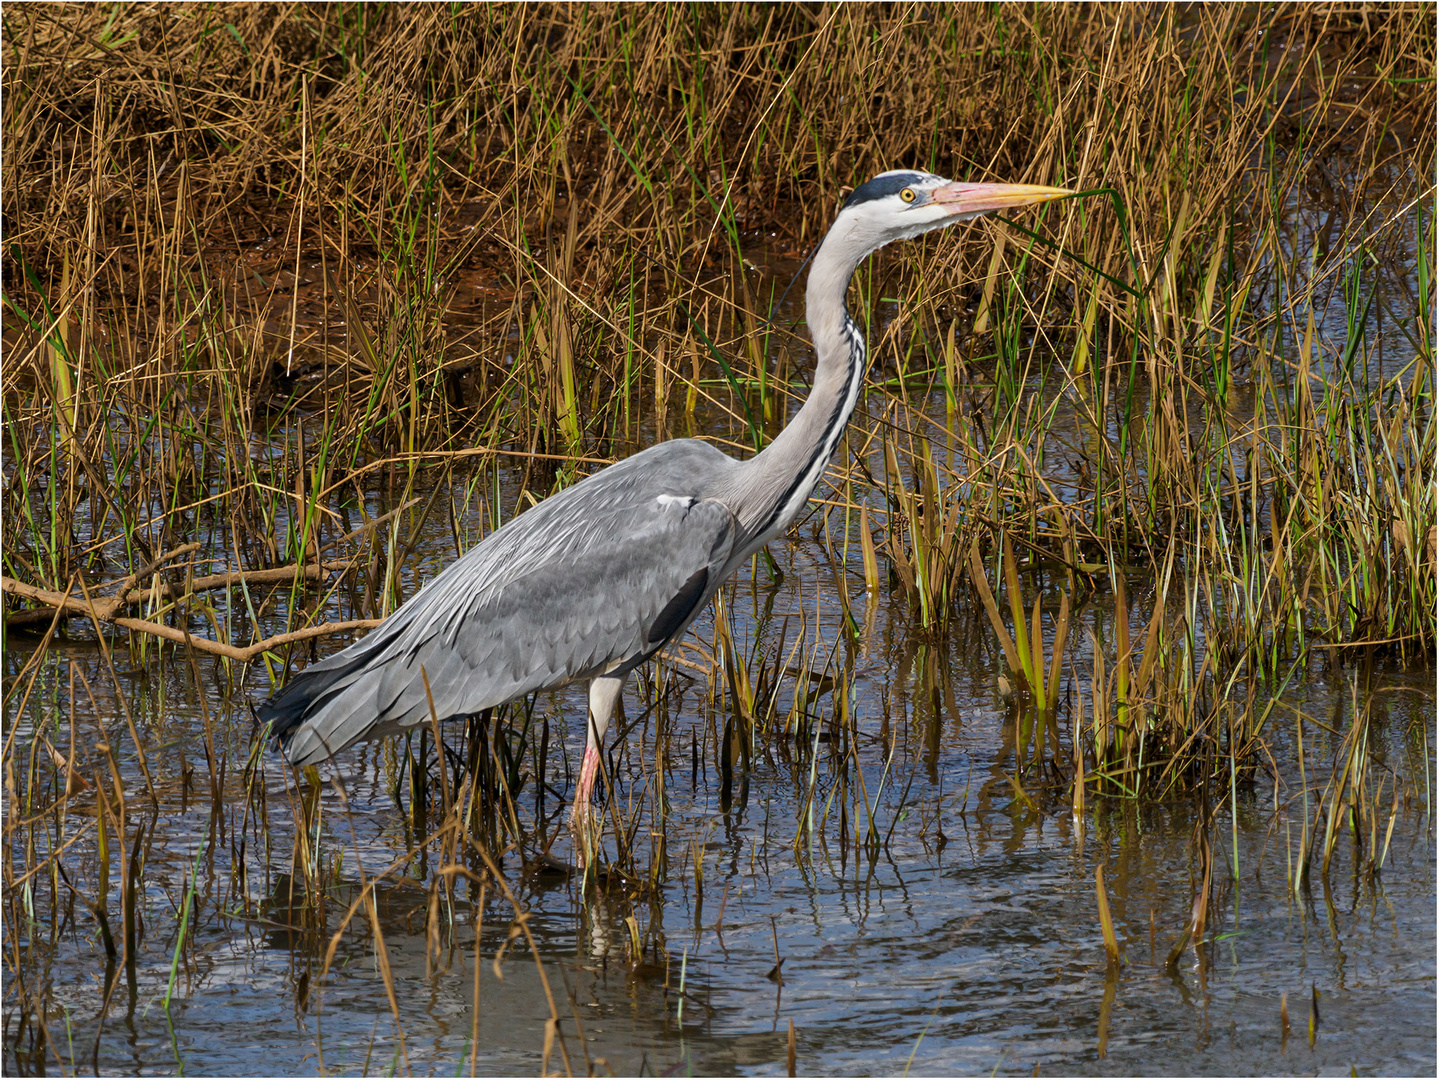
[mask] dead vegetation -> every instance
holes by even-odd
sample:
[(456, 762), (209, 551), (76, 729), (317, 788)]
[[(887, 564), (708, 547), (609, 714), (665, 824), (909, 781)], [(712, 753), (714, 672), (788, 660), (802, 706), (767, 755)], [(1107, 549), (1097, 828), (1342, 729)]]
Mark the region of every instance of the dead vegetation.
[[(829, 553), (849, 633), (843, 647), (799, 626), (773, 650), (720, 616), (697, 657), (707, 737), (727, 792), (747, 777), (751, 753), (774, 754), (804, 794), (793, 846), (876, 852), (889, 841), (879, 815), (893, 740), (867, 778), (849, 671), (879, 596), (909, 608), (921, 682), (950, 637), (977, 631), (1004, 661), (1017, 789), (1134, 798), (1217, 789), (1266, 765), (1277, 700), (1314, 664), (1429, 663), (1435, 642), (1433, 14), (1424, 6), (884, 7), (73, 5), (10, 6), (3, 25), (4, 544), (8, 635), (74, 618), (115, 625), (141, 665), (162, 638), (223, 656), (234, 686), (257, 660), (277, 679), (317, 634), (381, 619), (412, 591), (423, 529), (446, 522), (455, 550), (576, 475), (666, 435), (701, 433), (743, 453), (772, 437), (805, 387), (807, 341), (790, 281), (848, 185), (901, 164), (956, 176), (1066, 185), (1084, 197), (872, 261), (850, 294), (875, 358), (865, 409), (831, 471), (832, 499), (799, 526)], [(68, 903), (66, 800), (90, 785), (83, 851), (107, 868), (82, 899), (105, 927), (110, 992), (132, 956), (143, 821), (110, 746), (84, 753), (15, 726), (36, 683), (33, 668), (7, 683), (6, 789), (10, 939), (26, 905)], [(410, 849), (434, 852), (426, 932), (452, 934), (456, 910), (508, 886), (492, 861), (512, 846), (549, 848), (518, 798), (527, 778), (542, 822), (549, 722), (522, 707), (472, 723), (448, 764), (423, 734), (404, 750)], [(635, 900), (704, 863), (644, 847), (642, 822), (661, 822), (673, 675), (668, 668), (644, 687), (649, 786), (610, 806), (612, 864)], [(1302, 832), (1296, 889), (1317, 850), (1325, 870), (1343, 820), (1386, 851), (1400, 788), (1369, 764), (1367, 730), (1354, 729)], [(324, 901), (348, 876), (315, 856), (318, 777), (295, 793), (294, 908), (325, 968), (352, 918), (382, 935), (373, 893), (360, 886), (338, 923)], [(241, 836), (269, 821), (259, 748), (245, 766)], [(235, 784), (206, 715), (208, 786), (218, 809)], [(661, 947), (633, 924), (634, 963)]]

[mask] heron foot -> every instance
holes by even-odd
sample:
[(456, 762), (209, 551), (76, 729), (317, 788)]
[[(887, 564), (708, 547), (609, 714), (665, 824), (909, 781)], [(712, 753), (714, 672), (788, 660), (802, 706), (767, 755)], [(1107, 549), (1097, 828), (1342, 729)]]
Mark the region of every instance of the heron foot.
[(588, 801), (576, 801), (571, 815), (570, 826), (574, 841), (575, 859), (576, 866), (582, 870), (588, 866), (597, 852), (601, 826), (601, 822)]

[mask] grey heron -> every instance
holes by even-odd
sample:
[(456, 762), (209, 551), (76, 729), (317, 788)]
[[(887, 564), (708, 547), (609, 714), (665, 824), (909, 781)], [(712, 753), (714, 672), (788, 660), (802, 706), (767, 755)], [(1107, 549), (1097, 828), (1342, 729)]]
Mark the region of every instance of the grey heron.
[(1055, 187), (954, 182), (924, 172), (900, 170), (880, 174), (851, 192), (814, 257), (807, 282), (806, 317), (817, 359), (810, 393), (795, 415), (762, 452), (740, 462), (704, 441), (680, 439), (659, 443), (582, 479), (517, 516), (459, 557), (367, 636), (298, 673), (257, 710), (293, 765), (319, 763), (359, 741), (411, 729), (430, 720), (423, 670), (440, 720), (475, 714), (541, 689), (588, 681), (589, 729), (571, 820), (577, 832), (586, 825), (603, 740), (628, 673), (682, 633), (739, 565), (793, 522), (814, 490), (855, 408), (866, 370), (866, 343), (844, 306), (847, 285), (861, 261), (882, 246), (992, 212), (1055, 199), (1072, 193)]

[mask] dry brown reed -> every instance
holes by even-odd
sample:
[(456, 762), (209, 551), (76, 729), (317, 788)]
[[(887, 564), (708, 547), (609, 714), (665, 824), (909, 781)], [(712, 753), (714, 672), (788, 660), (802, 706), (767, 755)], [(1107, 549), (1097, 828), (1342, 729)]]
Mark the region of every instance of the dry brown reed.
[[(799, 526), (824, 539), (852, 637), (872, 622), (879, 593), (909, 604), (918, 635), (912, 662), (927, 681), (942, 641), (982, 604), (1009, 669), (1025, 775), (1107, 795), (1156, 795), (1222, 783), (1257, 765), (1280, 693), (1311, 662), (1429, 661), (1435, 641), (1433, 19), (1423, 6), (362, 6), (24, 4), (7, 7), (3, 31), (3, 572), (37, 611), (9, 611), (9, 632), (74, 614), (211, 641), (280, 675), (315, 625), (381, 618), (407, 595), (422, 530), (447, 519), (457, 550), (472, 542), (469, 505), (492, 527), (583, 471), (666, 435), (700, 432), (740, 452), (764, 443), (804, 391), (807, 342), (783, 290), (849, 184), (901, 164), (957, 176), (1067, 185), (1085, 197), (874, 259), (850, 294), (874, 355), (866, 412), (831, 471), (836, 498)], [(840, 852), (877, 852), (888, 840), (876, 818), (896, 744), (860, 733), (840, 641), (824, 645), (799, 619), (775, 652), (740, 641), (722, 608), (712, 641), (641, 679), (642, 725), (664, 747), (687, 663), (707, 677), (701, 737), (729, 795), (762, 751), (805, 792), (795, 852), (837, 829)], [(5, 744), (8, 926), (37, 886), (74, 892), (104, 929), (107, 998), (134, 967), (135, 899), (151, 837), (124, 788), (111, 741), (77, 774), (75, 746), (20, 745), (10, 724)], [(517, 803), (532, 796), (543, 820), (549, 721), (522, 707), (470, 720), (461, 751), (448, 756), (422, 731), (394, 762), (397, 798), (408, 775), (408, 858), (438, 858), (425, 900), (430, 958), (453, 936), (456, 886), (507, 899), (513, 942), (530, 930), (498, 860), (534, 846)], [(318, 776), (293, 791), (292, 905), (272, 912), (331, 962), (343, 933), (364, 922), (384, 956), (374, 880), (325, 907), (343, 874), (322, 859)], [(1352, 730), (1300, 844), (1296, 889), (1314, 856), (1325, 871), (1342, 823), (1362, 840), (1366, 873), (1382, 865), (1400, 794), (1369, 766), (1366, 719)], [(634, 871), (645, 802), (664, 819), (663, 763), (647, 788), (610, 802), (607, 852), (630, 897), (633, 962), (660, 946), (642, 898), (666, 879), (704, 890), (702, 854), (672, 858), (656, 839), (648, 874)], [(264, 760), (256, 748), (244, 766), (243, 837), (268, 834)], [(99, 848), (93, 897), (65, 880), (61, 854), (83, 834)], [(1070, 615), (1099, 593), (1115, 607), (1083, 649), (1068, 648)], [(568, 1072), (570, 1019), (551, 995), (547, 1047)], [(227, 766), (207, 717), (206, 767), (217, 815)], [(65, 831), (72, 782), (93, 786), (81, 833)], [(6, 686), (7, 709), (22, 713), (34, 678)], [(56, 1045), (36, 997), (37, 1053)], [(871, 792), (860, 747), (886, 764)], [(27, 970), (8, 933), (7, 969)], [(835, 786), (815, 783), (822, 752)]]
[[(890, 164), (1104, 191), (1026, 225), (998, 225), (865, 273), (856, 312), (867, 322), (889, 294), (900, 317), (872, 329), (879, 442), (862, 433), (839, 468), (882, 524), (889, 574), (927, 626), (941, 631), (970, 596), (971, 551), (1009, 534), (1042, 562), (1183, 569), (1185, 606), (1204, 620), (1213, 676), (1251, 669), (1271, 677), (1314, 641), (1426, 655), (1433, 641), (1432, 349), (1425, 319), (1411, 324), (1416, 357), (1372, 380), (1364, 261), (1420, 251), (1419, 289), (1432, 297), (1419, 178), (1432, 160), (1432, 30), (1418, 9), (1287, 8), (1119, 9), (1080, 16), (1057, 9), (585, 9), (91, 8), (27, 4), (6, 27), (6, 572), (38, 588), (133, 568), (198, 535), (230, 534), (215, 556), (229, 571), (305, 563), (354, 527), (355, 493), (377, 472), (413, 491), (417, 465), (454, 451), (528, 462), (523, 485), (542, 495), (584, 460), (612, 458), (647, 440), (646, 401), (667, 429), (705, 427), (754, 446), (783, 422), (803, 341), (774, 323), (744, 260), (800, 252), (820, 234), (842, 187)], [(400, 598), (397, 571), (432, 506), (386, 538), (367, 532), (353, 559), (376, 566), (351, 617), (379, 618)], [(1331, 219), (1311, 252), (1288, 248), (1292, 200), (1323, 183)], [(1074, 421), (1063, 437), (1079, 465), (1061, 493), (1042, 463), (1061, 401)], [(1353, 284), (1345, 326), (1323, 325), (1326, 305)], [(925, 410), (939, 385), (948, 407), (942, 427)], [(317, 610), (291, 604), (285, 632)], [(854, 472), (875, 449), (884, 472)]]

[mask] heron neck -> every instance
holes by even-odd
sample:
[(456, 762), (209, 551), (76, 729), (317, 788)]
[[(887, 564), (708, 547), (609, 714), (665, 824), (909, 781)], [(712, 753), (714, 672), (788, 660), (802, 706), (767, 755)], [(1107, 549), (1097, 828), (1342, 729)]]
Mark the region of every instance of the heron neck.
[(743, 504), (735, 510), (750, 537), (745, 556), (789, 526), (808, 500), (820, 478), (858, 402), (866, 365), (866, 348), (862, 334), (847, 313), (844, 302), (847, 285), (864, 252), (852, 251), (832, 232), (814, 258), (806, 290), (807, 321), (817, 357), (811, 392), (796, 414), (766, 449), (743, 465)]

